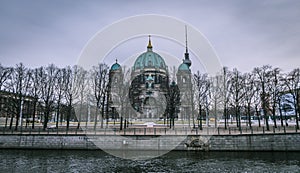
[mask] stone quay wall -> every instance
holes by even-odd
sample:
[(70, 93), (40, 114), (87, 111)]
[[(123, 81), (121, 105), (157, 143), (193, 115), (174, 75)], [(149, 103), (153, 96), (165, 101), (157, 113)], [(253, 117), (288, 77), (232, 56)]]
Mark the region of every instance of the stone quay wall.
[(174, 150), (193, 150), (216, 151), (300, 151), (300, 133), (290, 133), (288, 134), (247, 134), (225, 135), (215, 135), (211, 136), (199, 135), (190, 135), (186, 136), (182, 135), (167, 135), (163, 136), (147, 135), (129, 135), (125, 136), (111, 135), (91, 135), (87, 136), (82, 134), (77, 135), (57, 134), (4, 134), (0, 135), (0, 149), (77, 149), (89, 150), (91, 149), (124, 150), (169, 150), (170, 148)]

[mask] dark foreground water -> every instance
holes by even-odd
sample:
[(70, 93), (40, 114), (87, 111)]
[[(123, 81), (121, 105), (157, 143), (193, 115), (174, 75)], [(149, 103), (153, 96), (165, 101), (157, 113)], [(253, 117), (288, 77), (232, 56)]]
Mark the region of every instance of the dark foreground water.
[(300, 172), (300, 152), (291, 152), (287, 153), (283, 152), (195, 152), (173, 151), (160, 157), (148, 160), (139, 161), (125, 160), (109, 155), (101, 151), (68, 150), (70, 151), (46, 150), (0, 150), (0, 171), (5, 173), (14, 172), (18, 173), (21, 172), (211, 172), (265, 172)]

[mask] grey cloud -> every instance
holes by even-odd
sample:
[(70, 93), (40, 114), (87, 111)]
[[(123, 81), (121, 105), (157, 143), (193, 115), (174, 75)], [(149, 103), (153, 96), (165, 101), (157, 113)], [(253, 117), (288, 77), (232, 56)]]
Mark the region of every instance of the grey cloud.
[[(99, 30), (107, 25), (116, 21), (122, 18), (140, 14), (159, 14), (173, 16), (186, 21), (198, 28), (209, 40), (215, 48), (223, 64), (232, 68), (237, 66), (241, 71), (249, 71), (254, 67), (267, 63), (287, 69), (300, 66), (300, 62), (297, 58), (300, 54), (298, 47), (300, 40), (300, 24), (299, 20), (300, 16), (300, 1), (290, 0), (268, 0), (262, 1), (258, 0), (248, 1), (233, 0), (221, 1), (119, 1), (106, 2), (94, 1), (73, 1), (69, 0), (61, 1), (58, 0), (52, 1), (43, 0), (39, 1), (16, 1), (18, 0), (10, 1), (2, 0), (0, 3), (0, 19), (1, 23), (0, 32), (0, 63), (8, 65), (13, 65), (21, 61), (30, 66), (36, 66), (53, 63), (63, 66), (75, 63), (81, 50), (87, 41)], [(140, 46), (144, 49), (144, 44)]]

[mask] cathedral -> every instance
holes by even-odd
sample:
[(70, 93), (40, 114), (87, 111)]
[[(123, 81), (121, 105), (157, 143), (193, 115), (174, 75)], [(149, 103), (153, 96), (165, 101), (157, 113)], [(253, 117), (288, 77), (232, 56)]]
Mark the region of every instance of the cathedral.
[[(149, 120), (156, 120), (170, 117), (168, 110), (170, 100), (168, 96), (170, 93), (170, 88), (176, 86), (179, 90), (177, 108), (171, 108), (178, 110), (173, 113), (175, 118), (182, 119), (189, 119), (192, 115), (193, 111), (192, 104), (192, 87), (191, 83), (192, 77), (190, 67), (192, 63), (189, 57), (188, 49), (186, 40), (186, 48), (183, 61), (177, 69), (176, 76), (176, 81), (172, 80), (169, 75), (168, 67), (163, 57), (154, 51), (152, 45), (150, 35), (146, 51), (138, 56), (135, 61), (133, 67), (130, 68), (130, 78), (129, 82), (125, 83), (124, 72), (121, 65), (116, 61), (111, 67), (109, 72), (108, 103), (108, 112), (110, 112), (110, 117), (115, 118), (121, 116), (125, 117), (126, 116), (134, 119)], [(130, 98), (127, 101), (126, 98)], [(123, 115), (125, 114), (131, 114), (129, 115)]]

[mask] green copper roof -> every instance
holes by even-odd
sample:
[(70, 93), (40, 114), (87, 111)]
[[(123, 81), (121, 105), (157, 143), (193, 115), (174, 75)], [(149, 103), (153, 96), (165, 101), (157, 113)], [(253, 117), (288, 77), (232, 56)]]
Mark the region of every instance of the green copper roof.
[(189, 71), (190, 70), (188, 65), (184, 63), (182, 63), (178, 68), (179, 71)]
[(148, 51), (140, 55), (136, 60), (134, 64), (134, 70), (136, 69), (153, 68), (161, 68), (165, 69), (166, 67), (165, 61), (163, 59), (160, 55), (154, 52), (150, 49), (148, 49)]
[(138, 69), (151, 68), (155, 68), (166, 69), (166, 65), (165, 62), (162, 57), (158, 54), (152, 51), (152, 46), (150, 36), (149, 34), (149, 40), (147, 48), (147, 52), (142, 53), (136, 60), (133, 67), (134, 70)]
[(117, 62), (111, 66), (111, 70), (119, 70), (121, 68), (120, 64), (118, 64)]

